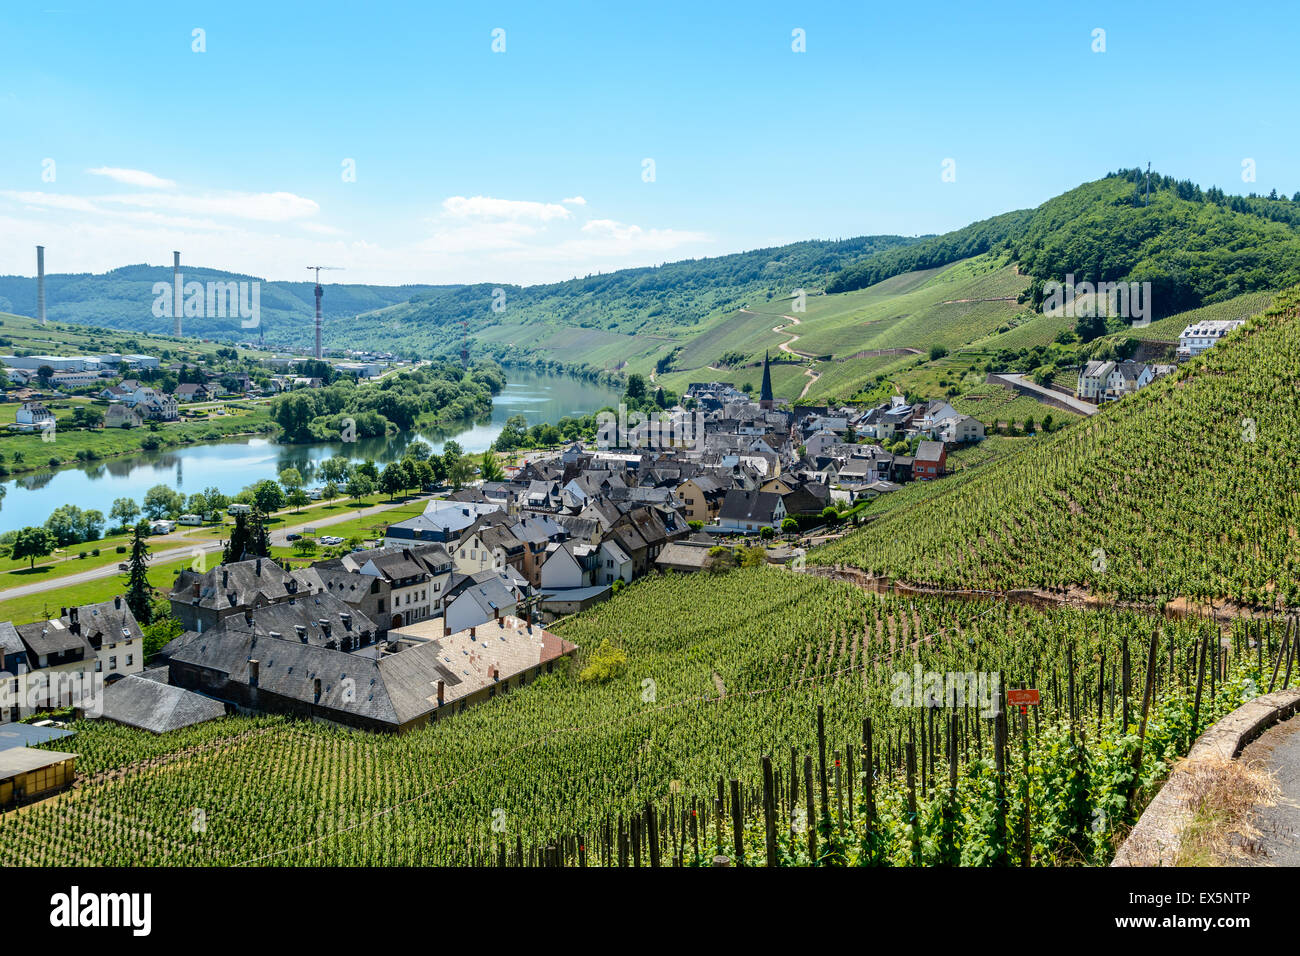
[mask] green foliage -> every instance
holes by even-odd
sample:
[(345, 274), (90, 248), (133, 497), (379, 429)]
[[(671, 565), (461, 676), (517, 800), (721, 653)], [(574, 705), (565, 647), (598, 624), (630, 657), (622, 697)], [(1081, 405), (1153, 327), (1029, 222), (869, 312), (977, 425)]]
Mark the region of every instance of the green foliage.
[(606, 638), (587, 657), (587, 662), (578, 675), (581, 682), (604, 682), (619, 676), (623, 671), (627, 662), (627, 654), (622, 648), (612, 645)]
[(48, 556), (57, 545), (57, 539), (46, 527), (33, 527), (20, 528), (14, 537), (10, 550), (10, 556), (15, 560), (29, 559), (29, 567), (34, 567), (35, 558)]

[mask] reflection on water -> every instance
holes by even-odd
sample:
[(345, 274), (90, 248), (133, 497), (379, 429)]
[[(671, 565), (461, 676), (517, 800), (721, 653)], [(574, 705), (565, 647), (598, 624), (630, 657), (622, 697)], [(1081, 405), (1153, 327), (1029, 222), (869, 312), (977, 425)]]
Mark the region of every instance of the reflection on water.
[(0, 532), (43, 521), (56, 508), (68, 502), (84, 509), (98, 509), (107, 516), (116, 497), (132, 497), (139, 503), (150, 486), (165, 484), (189, 494), (214, 486), (229, 495), (256, 481), (277, 476), (284, 468), (297, 467), (309, 484), (315, 481), (318, 463), (337, 454), (357, 460), (372, 459), (381, 465), (401, 458), (407, 444), (419, 437), (438, 451), (453, 437), (467, 453), (487, 450), (509, 416), (523, 414), (530, 425), (590, 413), (619, 401), (618, 392), (570, 377), (508, 369), (509, 382), (494, 401), (491, 416), (472, 423), (413, 434), (372, 438), (350, 443), (333, 442), (281, 445), (264, 438), (236, 439), (111, 459), (56, 471), (21, 475), (3, 482), (8, 493), (0, 505)]

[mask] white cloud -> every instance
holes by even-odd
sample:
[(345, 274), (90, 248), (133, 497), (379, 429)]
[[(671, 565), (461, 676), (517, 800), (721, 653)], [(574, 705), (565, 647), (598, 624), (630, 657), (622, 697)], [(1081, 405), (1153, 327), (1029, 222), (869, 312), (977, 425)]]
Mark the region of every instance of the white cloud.
[(99, 197), (101, 201), (145, 208), (166, 209), (175, 212), (214, 216), (223, 216), (267, 222), (286, 222), (318, 214), (321, 208), (315, 201), (287, 192), (266, 193), (231, 193), (208, 195), (153, 193), (139, 193)]
[(170, 189), (175, 187), (176, 183), (145, 171), (124, 168), (108, 167), (97, 167), (86, 170), (89, 174), (107, 177), (121, 183), (145, 188), (164, 189)]
[(511, 200), (480, 196), (471, 197), (453, 196), (443, 201), (442, 208), (446, 215), (462, 219), (489, 219), (528, 220), (543, 222), (569, 219), (572, 213), (561, 204)]
[(584, 206), (588, 203), (583, 196), (575, 196), (561, 200), (562, 203), (568, 205)]

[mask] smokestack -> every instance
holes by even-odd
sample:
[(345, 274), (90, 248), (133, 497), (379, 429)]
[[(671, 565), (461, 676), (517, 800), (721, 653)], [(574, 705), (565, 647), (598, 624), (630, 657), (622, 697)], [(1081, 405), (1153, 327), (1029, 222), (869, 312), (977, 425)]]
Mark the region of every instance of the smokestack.
[(47, 323), (46, 315), (44, 275), (44, 246), (36, 245), (37, 255), (37, 317), (43, 326)]
[(444, 702), (444, 681), (440, 678), (437, 682), (437, 697), (438, 705), (442, 706)]
[(250, 687), (257, 687), (260, 675), (260, 662), (256, 659), (248, 659), (248, 682)]
[(180, 269), (180, 251), (174, 251), (173, 282), (174, 301), (173, 312), (174, 325), (173, 334), (178, 337), (182, 335), (182, 316), (183, 312), (182, 299), (182, 281)]

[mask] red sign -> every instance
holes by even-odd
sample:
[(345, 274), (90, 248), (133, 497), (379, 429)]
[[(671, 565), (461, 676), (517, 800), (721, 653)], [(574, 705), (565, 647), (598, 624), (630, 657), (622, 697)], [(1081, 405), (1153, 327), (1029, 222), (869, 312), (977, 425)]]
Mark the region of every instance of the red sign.
[(1016, 690), (1008, 690), (1007, 695), (1007, 701), (1009, 705), (1018, 706), (1038, 705), (1041, 701), (1038, 689), (1018, 689)]

